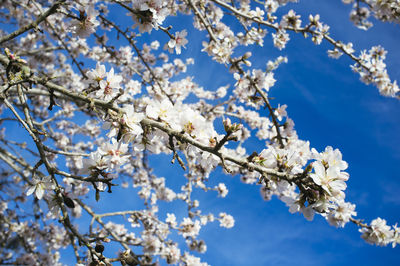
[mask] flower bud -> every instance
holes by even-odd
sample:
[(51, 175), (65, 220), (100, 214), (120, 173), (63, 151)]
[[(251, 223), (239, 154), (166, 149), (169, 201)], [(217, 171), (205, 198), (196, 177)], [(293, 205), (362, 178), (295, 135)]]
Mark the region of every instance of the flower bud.
[(252, 53), (248, 51), (249, 52), (247, 52), (243, 55), (243, 59), (247, 59), (251, 57), (252, 55)]

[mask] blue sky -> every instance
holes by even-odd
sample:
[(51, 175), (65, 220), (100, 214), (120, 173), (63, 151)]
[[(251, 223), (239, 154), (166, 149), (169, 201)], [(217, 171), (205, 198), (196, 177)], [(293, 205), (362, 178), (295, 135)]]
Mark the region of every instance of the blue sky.
[[(361, 83), (357, 74), (353, 73), (349, 66), (353, 62), (344, 56), (338, 60), (329, 58), (325, 51), (332, 47), (325, 43), (317, 47), (308, 39), (304, 39), (301, 35), (291, 34), (291, 40), (282, 52), (274, 48), (270, 37), (265, 38), (264, 47), (251, 48), (253, 53), (253, 65), (257, 68), (264, 68), (266, 62), (280, 55), (286, 55), (290, 61), (275, 72), (277, 82), (270, 92), (273, 105), (288, 104), (288, 116), (293, 119), (300, 139), (309, 140), (312, 146), (321, 152), (327, 145), (340, 149), (349, 166), (347, 171), (350, 175), (346, 196), (347, 200), (357, 205), (358, 216), (369, 222), (377, 217), (386, 218), (389, 225), (400, 221), (400, 178), (397, 167), (400, 162), (400, 101), (380, 96), (376, 88)], [(362, 240), (356, 226), (349, 223), (343, 230), (332, 227), (322, 217), (316, 216), (313, 222), (308, 222), (299, 214), (291, 215), (284, 204), (275, 198), (268, 202), (262, 201), (258, 186), (241, 184), (239, 176), (226, 176), (219, 168), (210, 178), (210, 184), (226, 183), (230, 192), (226, 198), (218, 198), (215, 193), (195, 192), (194, 197), (200, 199), (200, 207), (204, 213), (227, 212), (235, 217), (235, 227), (231, 229), (220, 228), (217, 222), (203, 227), (199, 239), (204, 239), (208, 247), (207, 252), (198, 256), (212, 265), (398, 265), (399, 248), (371, 246)], [(331, 26), (332, 37), (347, 42), (352, 41), (356, 51), (380, 44), (388, 50), (387, 66), (391, 78), (400, 80), (400, 37), (398, 25), (378, 23), (368, 31), (358, 30), (348, 19), (350, 5), (344, 5), (338, 0), (304, 0), (297, 4), (290, 4), (280, 12), (294, 8), (305, 21), (309, 14), (319, 13), (322, 21)], [(165, 21), (164, 26), (173, 25), (173, 32), (187, 28), (189, 43), (182, 53), (182, 57), (194, 57), (196, 63), (188, 69), (188, 75), (195, 76), (194, 80), (202, 86), (211, 90), (235, 82), (224, 66), (212, 63), (206, 54), (201, 52), (201, 40), (205, 39), (205, 33), (193, 29), (188, 16), (179, 19), (173, 18)], [(141, 208), (141, 201), (130, 192), (119, 188), (115, 188), (111, 195), (104, 193), (97, 204), (93, 198), (89, 199), (94, 209), (100, 212)], [(179, 188), (184, 181), (183, 172), (179, 165), (170, 165), (170, 156), (151, 156), (150, 161), (157, 175), (165, 177), (169, 186)], [(179, 203), (161, 204), (161, 218), (167, 212), (176, 212), (178, 217), (185, 215), (185, 206)], [(263, 143), (255, 141), (248, 144), (250, 148), (260, 152), (263, 148)], [(146, 41), (156, 40), (160, 35), (166, 41), (165, 34), (153, 31), (154, 35), (146, 36)], [(132, 23), (131, 18), (118, 16), (119, 23)], [(9, 128), (7, 134), (23, 131), (20, 127)], [(112, 257), (118, 249), (108, 249)], [(65, 263), (73, 266), (73, 260), (66, 259)]]

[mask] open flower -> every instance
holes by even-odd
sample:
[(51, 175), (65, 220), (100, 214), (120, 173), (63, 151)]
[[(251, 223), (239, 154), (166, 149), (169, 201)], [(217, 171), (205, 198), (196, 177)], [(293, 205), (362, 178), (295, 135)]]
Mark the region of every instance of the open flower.
[(139, 113), (135, 112), (133, 105), (129, 105), (124, 108), (125, 112), (123, 116), (123, 121), (125, 124), (126, 128), (126, 132), (124, 132), (124, 139), (125, 141), (129, 141), (134, 138), (134, 137), (143, 133), (143, 130), (141, 126), (140, 127), (140, 123), (145, 117), (144, 113)]
[(348, 222), (349, 222), (351, 217), (356, 215), (355, 209), (355, 205), (347, 202), (344, 202), (344, 200), (339, 200), (338, 205), (334, 211), (330, 212), (328, 216), (327, 217), (328, 222), (332, 225), (338, 227), (344, 227), (344, 225)]
[(234, 218), (230, 215), (223, 212), (219, 214), (220, 227), (221, 226), (222, 227), (228, 228), (232, 228), (234, 225)]
[(96, 19), (99, 14), (96, 10), (95, 10), (93, 5), (88, 5), (84, 10), (80, 10), (80, 18), (77, 20), (72, 21), (71, 26), (72, 32), (76, 35), (80, 37), (86, 38), (87, 37), (96, 31), (96, 27), (100, 24)]
[(189, 237), (194, 237), (198, 235), (201, 227), (200, 224), (200, 223), (197, 219), (194, 223), (190, 218), (184, 218), (183, 222), (180, 225), (179, 233), (183, 235), (184, 238)]
[(104, 65), (97, 62), (96, 67), (96, 69), (92, 70), (87, 73), (88, 78), (96, 82), (100, 82), (101, 80), (105, 79), (106, 75), (106, 70)]
[(320, 186), (326, 191), (328, 195), (334, 196), (338, 196), (342, 199), (341, 195), (343, 194), (342, 190), (345, 190), (347, 186), (345, 182), (338, 177), (337, 173), (337, 169), (334, 167), (329, 167), (327, 170), (321, 162), (318, 161), (313, 163), (314, 172), (310, 175), (313, 180), (316, 184)]
[(146, 110), (146, 114), (149, 118), (156, 119), (160, 119), (164, 120), (168, 118), (169, 117), (173, 116), (173, 106), (171, 102), (170, 102), (168, 98), (164, 98), (161, 102), (157, 101), (152, 102), (151, 104), (147, 105)]
[(119, 167), (127, 162), (128, 160), (129, 155), (126, 155), (126, 154), (128, 150), (128, 144), (124, 144), (120, 142), (119, 143), (116, 139), (112, 138), (111, 143), (107, 142), (102, 145), (99, 149), (99, 152), (105, 157), (103, 157), (109, 168), (114, 169)]
[(35, 196), (40, 200), (44, 195), (45, 190), (53, 189), (54, 188), (54, 184), (50, 176), (48, 176), (41, 178), (35, 176), (32, 181), (33, 184), (27, 189), (26, 194), (28, 196), (35, 192)]
[(91, 174), (92, 171), (97, 170), (102, 170), (106, 168), (107, 168), (107, 163), (100, 152), (96, 151), (97, 152), (92, 152), (88, 158), (83, 159), (83, 166), (81, 170), (80, 169), (80, 174), (85, 174), (83, 175)]
[(186, 30), (182, 30), (181, 32), (177, 32), (174, 39), (172, 37), (169, 41), (167, 45), (168, 45), (168, 49), (172, 54), (174, 47), (177, 54), (181, 54), (181, 47), (184, 47), (185, 49), (185, 46), (188, 42), (187, 38), (186, 40), (187, 32)]
[(121, 87), (120, 86), (120, 82), (122, 81), (122, 77), (118, 75), (114, 74), (114, 70), (115, 69), (111, 68), (110, 72), (107, 73), (107, 78), (106, 80), (102, 79), (99, 83), (100, 86), (100, 90), (96, 91), (96, 96), (102, 98), (107, 101), (107, 100), (111, 100), (116, 94), (117, 92), (117, 88)]
[(378, 245), (383, 246), (388, 244), (392, 239), (394, 235), (394, 231), (386, 224), (386, 220), (378, 217), (379, 218), (377, 218), (371, 222), (370, 227), (364, 227), (358, 230), (362, 233), (362, 238), (369, 243)]

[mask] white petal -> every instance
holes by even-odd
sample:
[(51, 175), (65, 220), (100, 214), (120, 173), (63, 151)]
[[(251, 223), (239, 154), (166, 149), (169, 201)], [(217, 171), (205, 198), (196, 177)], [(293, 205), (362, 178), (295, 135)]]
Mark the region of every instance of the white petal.
[(41, 200), (44, 194), (44, 192), (43, 185), (41, 184), (39, 184), (36, 189), (35, 192), (36, 197), (40, 200), (40, 198)]
[(26, 192), (26, 195), (29, 196), (30, 195), (35, 191), (36, 187), (37, 186), (31, 186), (31, 188), (30, 186)]

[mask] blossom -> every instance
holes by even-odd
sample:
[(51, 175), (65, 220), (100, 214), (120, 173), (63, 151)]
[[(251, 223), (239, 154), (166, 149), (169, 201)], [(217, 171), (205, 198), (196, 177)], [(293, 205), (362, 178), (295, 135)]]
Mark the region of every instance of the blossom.
[(340, 200), (337, 207), (332, 211), (328, 214), (327, 219), (330, 224), (337, 227), (344, 227), (345, 224), (349, 221), (351, 217), (357, 215), (355, 211), (355, 205), (350, 203), (344, 202), (344, 200)]
[(200, 258), (193, 256), (186, 252), (185, 252), (183, 257), (183, 261), (187, 264), (184, 265), (191, 266), (207, 266), (210, 265), (206, 263), (202, 263), (200, 260)]
[(194, 237), (198, 235), (201, 227), (200, 224), (201, 223), (197, 220), (193, 222), (192, 219), (188, 218), (184, 218), (182, 223), (180, 224), (180, 228), (179, 230), (180, 232), (185, 238), (191, 236), (189, 237)]
[(258, 7), (256, 7), (256, 10), (251, 10), (249, 13), (250, 16), (254, 18), (257, 18), (262, 20), (264, 16), (265, 12)]
[(102, 145), (99, 149), (99, 151), (104, 157), (104, 159), (108, 166), (112, 169), (118, 168), (120, 166), (127, 162), (129, 156), (124, 154), (128, 151), (128, 144), (125, 144), (117, 141), (116, 139), (112, 138), (111, 143), (107, 142)]
[(80, 18), (77, 20), (73, 20), (71, 24), (71, 29), (74, 34), (78, 36), (83, 38), (87, 37), (96, 31), (96, 27), (100, 24), (96, 19), (99, 14), (96, 10), (95, 10), (93, 5), (88, 5), (84, 10), (80, 10)]
[(142, 243), (143, 247), (143, 251), (146, 253), (155, 254), (161, 253), (160, 252), (162, 245), (162, 244), (158, 237), (149, 234), (145, 234), (143, 237)]
[(177, 54), (181, 54), (181, 47), (184, 47), (185, 49), (185, 46), (188, 42), (187, 38), (186, 40), (187, 32), (186, 30), (182, 30), (181, 32), (177, 32), (175, 35), (175, 37), (170, 39), (167, 45), (168, 45), (168, 50), (172, 53), (174, 47)]
[(392, 241), (393, 241), (392, 243), (392, 247), (395, 248), (397, 244), (400, 244), (400, 228), (396, 226), (398, 225), (397, 224), (393, 226), (394, 232), (393, 238)]
[(125, 141), (130, 141), (137, 136), (143, 133), (143, 130), (139, 123), (146, 117), (143, 113), (139, 113), (135, 112), (134, 107), (133, 105), (129, 105), (124, 108), (124, 114), (121, 123), (126, 127), (120, 130), (123, 130), (122, 134)]
[(289, 34), (283, 29), (279, 29), (276, 33), (272, 33), (273, 41), (274, 46), (281, 50), (285, 48), (287, 43), (290, 39)]
[(313, 163), (313, 165), (314, 173), (310, 174), (310, 176), (315, 183), (323, 188), (329, 195), (342, 197), (343, 192), (341, 191), (343, 190), (347, 187), (344, 181), (339, 178), (335, 167), (330, 167), (326, 170), (324, 166), (320, 161), (317, 161)]
[(172, 213), (167, 213), (167, 217), (165, 221), (172, 227), (175, 227), (177, 224), (175, 215)]
[(106, 69), (104, 65), (97, 62), (96, 67), (96, 69), (92, 70), (87, 73), (88, 78), (96, 82), (100, 82), (102, 80), (106, 77)]
[(348, 173), (342, 171), (346, 169), (347, 169), (348, 165), (347, 162), (343, 161), (341, 152), (337, 149), (333, 150), (332, 146), (327, 146), (329, 147), (326, 147), (324, 152), (320, 153), (317, 152), (314, 148), (311, 150), (313, 158), (319, 161), (327, 168), (327, 167), (332, 168), (332, 171), (336, 171), (337, 177), (339, 179), (345, 181), (347, 181), (349, 177)]
[(83, 165), (79, 172), (82, 174), (89, 174), (94, 170), (102, 170), (106, 168), (107, 168), (107, 162), (104, 158), (102, 154), (98, 151), (90, 153), (89, 158), (87, 158), (83, 159)]
[(107, 78), (106, 80), (102, 79), (99, 83), (100, 88), (101, 89), (96, 91), (96, 96), (104, 99), (105, 100), (111, 100), (115, 95), (117, 91), (117, 88), (121, 87), (120, 86), (120, 82), (122, 81), (122, 77), (118, 75), (114, 74), (114, 70), (115, 69), (111, 68), (110, 72), (107, 73)]
[(146, 32), (151, 32), (152, 28), (157, 28), (165, 19), (168, 14), (168, 8), (164, 5), (166, 5), (165, 1), (157, 0), (142, 0), (138, 1), (133, 1), (133, 8), (137, 12), (131, 13), (132, 17), (136, 24), (135, 27), (139, 25), (139, 30), (141, 33)]
[(310, 206), (304, 207), (301, 208), (301, 212), (302, 212), (304, 217), (309, 221), (312, 221), (314, 217), (315, 213), (315, 211), (311, 205)]
[(153, 102), (146, 107), (146, 115), (151, 118), (156, 119), (158, 119), (159, 118), (164, 120), (165, 119), (171, 114), (173, 107), (172, 103), (171, 103), (167, 97), (160, 102)]
[(230, 215), (223, 212), (219, 214), (219, 216), (220, 226), (223, 227), (228, 228), (232, 228), (234, 225), (234, 218)]
[(121, 76), (114, 73), (114, 67), (107, 73), (104, 65), (98, 62), (96, 65), (96, 69), (90, 70), (87, 74), (88, 78), (92, 81), (97, 85), (98, 85), (97, 89), (94, 93), (96, 97), (106, 100), (111, 100), (115, 96), (118, 91), (118, 88), (120, 88), (120, 83), (122, 80)]
[(165, 251), (167, 255), (166, 254), (166, 259), (168, 264), (175, 264), (179, 261), (180, 257), (180, 249), (175, 245), (170, 245), (166, 247), (164, 251)]
[(379, 218), (377, 218), (371, 222), (370, 227), (364, 227), (358, 230), (362, 233), (362, 238), (369, 243), (378, 245), (383, 246), (388, 244), (392, 239), (394, 233), (391, 229), (386, 223), (386, 220), (382, 219), (378, 217)]
[(227, 189), (225, 184), (223, 183), (219, 183), (217, 187), (216, 188), (218, 192), (219, 196), (224, 197), (222, 198), (226, 197), (226, 196), (228, 193), (228, 189)]
[(279, 121), (282, 121), (283, 118), (287, 116), (287, 112), (286, 110), (287, 106), (286, 104), (284, 105), (279, 105), (274, 112), (275, 115)]
[(40, 201), (44, 195), (45, 190), (49, 190), (54, 188), (54, 183), (50, 176), (48, 176), (41, 178), (35, 176), (32, 181), (32, 185), (30, 185), (26, 192), (26, 195), (30, 195), (33, 193), (35, 193), (36, 199), (37, 197)]
[(378, 87), (379, 91), (382, 95), (392, 97), (396, 97), (400, 91), (398, 86), (397, 81), (391, 81), (386, 69), (386, 65), (384, 61), (387, 52), (380, 46), (374, 46), (368, 51), (365, 50), (361, 51), (360, 60), (362, 66), (355, 64), (351, 67), (354, 71), (360, 74), (361, 81), (367, 84), (373, 83)]
[(296, 13), (292, 10), (291, 10), (285, 15), (284, 15), (281, 21), (280, 26), (284, 28), (287, 27), (292, 27), (296, 29), (300, 28), (301, 24), (300, 15), (296, 15)]
[[(283, 149), (277, 148), (273, 146), (268, 146), (268, 149), (264, 149), (259, 155), (253, 158), (254, 162), (265, 166), (269, 168), (277, 168), (281, 167), (294, 174), (302, 173), (302, 167), (305, 163), (306, 159), (301, 156), (307, 154), (306, 150), (308, 145), (297, 147), (293, 145), (288, 149)], [(303, 152), (298, 152), (299, 150), (303, 150)]]
[(273, 76), (274, 76), (272, 72), (266, 73), (263, 71), (258, 69), (254, 69), (252, 73), (252, 78), (256, 81), (257, 85), (261, 88), (263, 88), (267, 91), (274, 85), (276, 80), (275, 80)]
[(3, 214), (6, 209), (7, 211), (8, 205), (8, 203), (6, 202), (0, 202), (0, 214)]
[(337, 59), (343, 55), (343, 53), (336, 48), (333, 49), (335, 50), (328, 50), (327, 52), (329, 57), (336, 59)]

